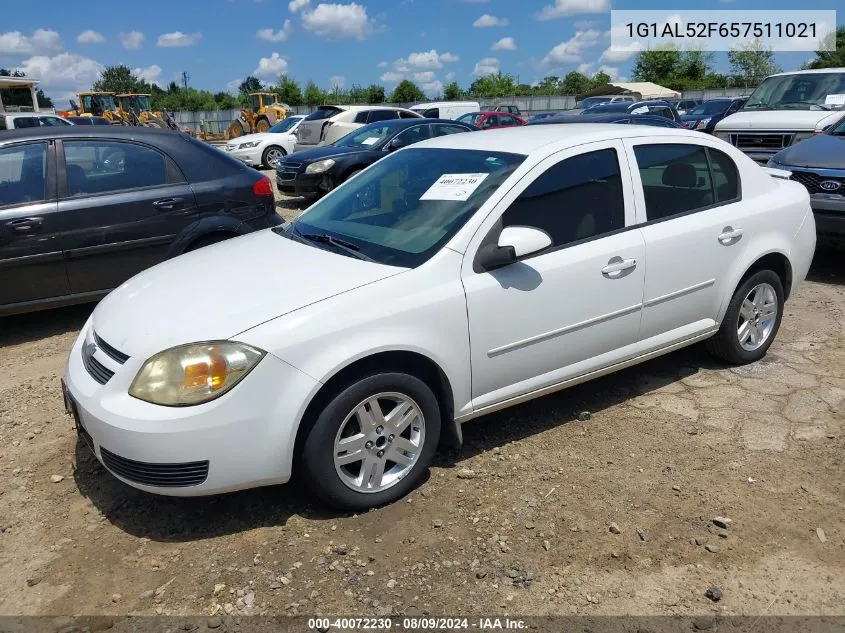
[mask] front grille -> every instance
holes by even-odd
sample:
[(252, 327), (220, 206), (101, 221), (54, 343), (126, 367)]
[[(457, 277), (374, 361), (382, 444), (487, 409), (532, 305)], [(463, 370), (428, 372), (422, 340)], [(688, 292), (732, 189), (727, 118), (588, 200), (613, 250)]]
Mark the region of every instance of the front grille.
[(105, 385), (111, 378), (115, 374), (93, 357), (93, 352), (88, 345), (84, 345), (82, 349), (82, 355), (83, 365), (91, 376), (100, 384)]
[(202, 461), (179, 463), (149, 463), (132, 460), (115, 454), (101, 446), (100, 452), (104, 465), (115, 474), (127, 480), (144, 485), (160, 487), (183, 487), (199, 485), (207, 479), (209, 468), (209, 460)]
[(277, 170), (298, 171), (302, 167), (302, 163), (298, 162), (284, 161), (280, 161), (277, 166)]
[(778, 151), (783, 148), (789, 146), (794, 135), (793, 133), (731, 133), (730, 138), (731, 144), (743, 151)]
[(278, 172), (277, 175), (279, 180), (285, 181), (294, 180), (297, 174), (293, 172)]
[[(800, 183), (805, 186), (810, 194), (821, 193), (845, 196), (845, 177), (835, 177), (823, 176), (816, 173), (804, 171), (799, 171), (789, 168), (792, 172), (792, 179)], [(838, 183), (840, 187), (836, 188), (830, 186), (823, 188), (820, 183)]]
[(124, 364), (130, 357), (124, 353), (121, 352), (103, 340), (94, 332), (94, 338), (97, 346), (101, 348), (105, 354), (120, 364)]

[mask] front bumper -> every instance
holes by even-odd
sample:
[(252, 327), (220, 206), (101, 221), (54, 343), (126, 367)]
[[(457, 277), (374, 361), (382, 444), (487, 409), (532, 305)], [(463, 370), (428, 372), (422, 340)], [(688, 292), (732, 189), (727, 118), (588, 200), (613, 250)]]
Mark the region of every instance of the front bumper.
[(290, 478), (296, 432), (306, 404), (319, 385), (316, 381), (272, 355), (265, 356), (247, 377), (229, 392), (213, 401), (190, 407), (166, 407), (144, 402), (128, 395), (128, 388), (145, 359), (131, 357), (120, 365), (98, 348), (92, 357), (114, 374), (103, 384), (95, 379), (83, 360), (82, 347), (93, 339), (88, 322), (71, 350), (66, 373), (66, 391), (78, 416), (80, 435), (91, 447), (98, 460), (117, 478), (132, 486), (149, 492), (174, 496), (199, 496), (285, 482)]
[(813, 194), (810, 196), (811, 204), (815, 218), (817, 232), (820, 234), (833, 235), (845, 235), (845, 196), (841, 195), (819, 194)]
[(253, 167), (261, 167), (261, 149), (259, 148), (239, 149), (229, 150), (227, 145), (224, 150), (227, 154), (243, 162), (247, 165)]
[(276, 175), (276, 182), (277, 188), (281, 193), (298, 196), (307, 196), (324, 194), (332, 189), (334, 185), (334, 178), (328, 171), (320, 174), (304, 174), (304, 168), (297, 172), (287, 171), (282, 171), (283, 167), (281, 165)]

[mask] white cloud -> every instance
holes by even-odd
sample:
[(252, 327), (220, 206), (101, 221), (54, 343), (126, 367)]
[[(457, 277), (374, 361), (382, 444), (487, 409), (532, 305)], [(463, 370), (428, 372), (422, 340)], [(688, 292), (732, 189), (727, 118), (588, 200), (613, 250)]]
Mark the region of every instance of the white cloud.
[(603, 65), (599, 67), (599, 72), (603, 72), (610, 76), (610, 80), (615, 80), (619, 79), (619, 75), (620, 69), (617, 67)]
[(507, 26), (509, 23), (508, 19), (504, 18), (499, 18), (489, 14), (482, 14), (473, 24), (474, 27), (479, 28), (485, 28), (503, 26)]
[(291, 13), (295, 13), (301, 9), (309, 4), (310, 0), (291, 0), (288, 5), (288, 8)]
[(477, 76), (481, 76), (499, 72), (500, 68), (500, 61), (496, 58), (490, 57), (486, 57), (477, 62), (472, 73)]
[(441, 81), (435, 79), (435, 80), (421, 84), (421, 90), (429, 96), (434, 96), (442, 94), (443, 89), (443, 85)]
[(395, 83), (405, 79), (405, 74), (393, 71), (389, 71), (380, 76), (381, 81), (389, 83)]
[(257, 68), (251, 73), (255, 76), (262, 79), (276, 79), (279, 75), (287, 73), (289, 63), (276, 52), (273, 52), (270, 57), (264, 57), (260, 58)]
[(581, 61), (586, 50), (596, 45), (599, 41), (602, 35), (601, 31), (594, 29), (584, 31), (577, 31), (573, 37), (566, 41), (559, 44), (549, 51), (549, 52), (543, 60), (544, 64), (554, 63), (559, 64), (577, 62)]
[(239, 90), (239, 86), (243, 80), (239, 78), (227, 82), (226, 87), (226, 92), (233, 94), (237, 94)]
[(448, 52), (440, 54), (434, 48), (429, 51), (421, 52), (416, 52), (409, 54), (407, 58), (401, 58), (394, 61), (394, 70), (403, 73), (422, 70), (436, 70), (442, 68), (444, 63), (452, 63), (459, 60), (458, 56)]
[(265, 28), (257, 30), (257, 37), (265, 41), (274, 42), (278, 42), (285, 41), (290, 35), (293, 29), (293, 26), (290, 19), (286, 19), (281, 30), (277, 31), (274, 31), (270, 28)]
[(99, 44), (105, 42), (105, 38), (102, 34), (96, 31), (92, 30), (87, 30), (82, 32), (77, 36), (76, 41), (82, 44)]
[(492, 50), (496, 51), (497, 50), (512, 51), (517, 49), (515, 41), (513, 37), (504, 37), (499, 40), (492, 45)]
[(303, 11), (302, 18), (304, 27), (317, 35), (331, 39), (337, 39), (352, 38), (362, 40), (373, 32), (374, 26), (368, 15), (365, 7), (354, 2), (349, 4), (328, 4), (322, 3), (312, 10)]
[(49, 93), (67, 93), (90, 88), (104, 68), (101, 64), (92, 59), (80, 55), (64, 52), (51, 57), (44, 55), (34, 56), (24, 61), (21, 66), (21, 70), (27, 75), (40, 80), (42, 88)]
[(385, 68), (389, 65), (387, 61), (381, 61), (377, 64), (377, 68)]
[(439, 55), (440, 61), (446, 63), (451, 63), (459, 61), (459, 56), (455, 55), (450, 52), (446, 52)]
[(198, 43), (202, 37), (202, 33), (196, 33), (186, 34), (176, 30), (175, 32), (167, 33), (160, 35), (157, 40), (157, 46), (169, 48), (176, 47), (187, 47), (192, 46)]
[(146, 36), (141, 32), (137, 31), (133, 31), (126, 33), (120, 32), (119, 38), (124, 48), (132, 50), (136, 49), (140, 49)]
[(620, 62), (628, 59), (643, 49), (642, 45), (638, 42), (632, 42), (634, 43), (623, 45), (618, 45), (612, 48), (607, 48), (601, 55), (599, 61), (614, 62)]
[(332, 89), (341, 89), (344, 87), (346, 79), (344, 76), (335, 75), (329, 78), (329, 84)]
[(0, 54), (19, 55), (37, 55), (56, 52), (62, 49), (62, 41), (58, 32), (52, 30), (39, 28), (35, 30), (31, 36), (25, 36), (19, 31), (13, 31), (0, 34)]
[(414, 73), (413, 77), (415, 81), (428, 83), (433, 81), (437, 78), (434, 71), (423, 71)]
[(455, 79), (456, 75), (456, 73), (454, 72), (450, 72), (445, 75), (447, 81), (452, 81)]
[(588, 76), (592, 75), (593, 73), (594, 64), (590, 63), (582, 63), (576, 68), (577, 72), (581, 73)]
[(162, 68), (159, 66), (154, 64), (145, 68), (136, 68), (133, 70), (133, 74), (147, 82), (153, 84), (159, 84), (159, 78), (162, 72)]
[(549, 20), (562, 18), (573, 15), (584, 14), (605, 13), (610, 11), (610, 0), (555, 0), (555, 5), (545, 5), (540, 13), (536, 16), (538, 20)]

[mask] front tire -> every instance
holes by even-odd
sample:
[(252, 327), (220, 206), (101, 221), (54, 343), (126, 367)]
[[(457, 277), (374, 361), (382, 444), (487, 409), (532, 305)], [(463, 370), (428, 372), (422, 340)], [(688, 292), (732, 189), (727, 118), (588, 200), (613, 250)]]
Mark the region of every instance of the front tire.
[(301, 458), (306, 481), (316, 495), (329, 505), (343, 510), (362, 510), (395, 501), (414, 489), (422, 480), (432, 460), (439, 441), (441, 422), (438, 401), (431, 389), (421, 379), (398, 371), (368, 374), (338, 392), (319, 413), (304, 443)]
[(269, 146), (264, 151), (262, 155), (262, 165), (267, 169), (276, 169), (278, 162), (287, 154), (283, 148), (276, 146)]
[(783, 314), (784, 296), (783, 285), (778, 275), (770, 270), (762, 270), (748, 277), (736, 290), (729, 304), (718, 333), (706, 342), (709, 351), (722, 360), (732, 364), (745, 364), (757, 361), (764, 357), (774, 340), (779, 328)]

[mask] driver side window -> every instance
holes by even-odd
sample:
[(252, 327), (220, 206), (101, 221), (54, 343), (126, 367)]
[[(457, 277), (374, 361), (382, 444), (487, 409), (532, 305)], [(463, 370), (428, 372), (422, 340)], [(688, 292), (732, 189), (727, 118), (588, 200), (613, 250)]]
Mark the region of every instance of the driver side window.
[(400, 143), (402, 147), (416, 143), (430, 138), (429, 125), (426, 124), (412, 127), (404, 131), (397, 135), (396, 140)]

